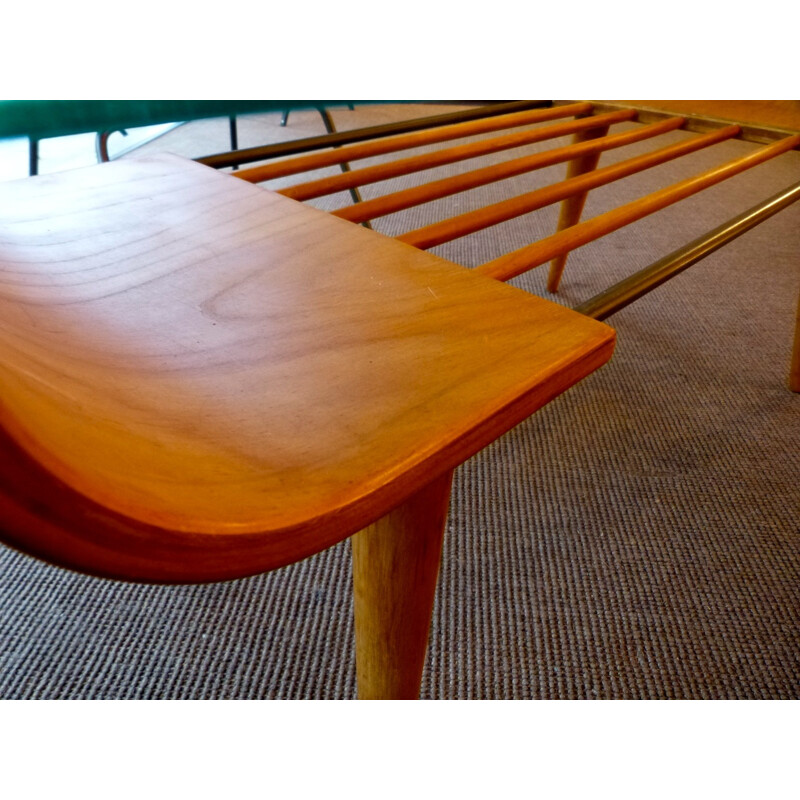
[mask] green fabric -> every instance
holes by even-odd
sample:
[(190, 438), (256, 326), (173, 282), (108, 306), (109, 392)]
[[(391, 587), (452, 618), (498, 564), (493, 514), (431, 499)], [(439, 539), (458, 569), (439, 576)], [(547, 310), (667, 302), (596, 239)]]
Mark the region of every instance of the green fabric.
[(110, 131), (142, 126), (206, 118), (262, 112), (345, 105), (347, 101), (328, 100), (129, 100), (24, 100), (20, 101), (0, 101), (0, 138), (27, 136), (35, 139), (90, 132)]

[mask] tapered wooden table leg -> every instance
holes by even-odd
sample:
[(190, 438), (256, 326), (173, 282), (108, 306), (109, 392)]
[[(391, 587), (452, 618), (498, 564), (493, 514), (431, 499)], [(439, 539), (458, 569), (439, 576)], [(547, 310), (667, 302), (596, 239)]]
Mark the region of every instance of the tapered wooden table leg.
[[(579, 222), (588, 194), (588, 190), (570, 197), (562, 201), (557, 231), (573, 226)], [(584, 155), (569, 162), (567, 170), (567, 179), (592, 171), (597, 167), (601, 153), (596, 152)], [(569, 253), (567, 252), (553, 259), (550, 264), (547, 288), (551, 292), (556, 293)], [(573, 134), (573, 144), (578, 144), (582, 142), (606, 136), (609, 130), (608, 125), (590, 129)]]
[(418, 492), (403, 504), (352, 537), (357, 675), (359, 699), (418, 699), (427, 646), (452, 480), (452, 470)]
[(800, 393), (800, 298), (798, 298), (798, 302), (793, 350), (791, 358), (790, 367), (789, 378), (788, 382), (790, 390)]

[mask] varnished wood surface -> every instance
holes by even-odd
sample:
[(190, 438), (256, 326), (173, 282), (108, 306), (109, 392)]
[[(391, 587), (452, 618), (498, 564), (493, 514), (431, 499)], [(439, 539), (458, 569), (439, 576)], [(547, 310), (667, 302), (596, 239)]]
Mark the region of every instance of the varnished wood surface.
[(358, 694), (360, 699), (418, 699), (427, 647), (453, 474), (449, 471), (418, 492), (404, 504), (352, 537), (354, 605)]
[(789, 131), (800, 132), (800, 100), (636, 100), (632, 101), (617, 101), (623, 104), (666, 111), (670, 113), (681, 113), (739, 123), (746, 126), (759, 127)]
[(398, 240), (422, 249), (427, 249), (528, 213), (575, 195), (582, 195), (587, 191), (690, 153), (736, 135), (739, 126), (729, 127), (671, 145), (580, 175), (468, 212), (429, 225), (398, 236)]
[(555, 138), (588, 129), (602, 128), (608, 131), (608, 124), (616, 122), (629, 121), (635, 117), (635, 112), (630, 109), (610, 114), (586, 117), (571, 121), (529, 129), (489, 139), (475, 141), (442, 150), (438, 150), (349, 171), (345, 173), (309, 181), (279, 190), (279, 194), (299, 200), (307, 200), (355, 187), (382, 181), (390, 178), (430, 169), (435, 167)]
[(160, 155), (0, 185), (0, 525), (5, 541), (53, 561), (100, 574), (139, 580), (182, 581), (213, 580), (253, 574), (311, 555), (369, 524), (486, 445), (610, 357), (614, 336), (606, 326), (319, 211), (177, 157)]
[(589, 137), (590, 141), (583, 141), (483, 167), (360, 202), (332, 212), (335, 216), (355, 222), (361, 222), (409, 208), (427, 202), (572, 159), (587, 157), (590, 152), (597, 158), (599, 153), (646, 139), (679, 128), (682, 122), (681, 118), (675, 118), (648, 126), (642, 126), (633, 130), (599, 138)]
[[(580, 219), (588, 194), (588, 190), (566, 198), (562, 201), (557, 228), (557, 232), (575, 225)], [(597, 168), (601, 152), (590, 150), (584, 154), (570, 161), (567, 169), (566, 180), (591, 172)], [(548, 290), (553, 291), (552, 285), (558, 286), (558, 279), (554, 283), (551, 276), (556, 275), (560, 276), (565, 267), (568, 253), (563, 253), (551, 261), (550, 268), (550, 278), (548, 282)], [(609, 129), (591, 129), (582, 134), (576, 134), (573, 138), (574, 144), (578, 146), (585, 143), (586, 139), (592, 139), (606, 136)]]
[[(499, 280), (508, 280), (547, 261), (625, 226), (642, 218), (792, 149), (800, 144), (800, 135), (795, 135), (763, 147), (754, 152), (711, 169), (561, 231), (540, 241), (500, 257), (477, 267), (475, 271)], [(560, 274), (555, 276), (551, 273), (548, 288), (552, 291), (557, 291)]]
[[(593, 103), (596, 114), (622, 108), (635, 108), (638, 121), (645, 123), (654, 122), (665, 117), (680, 114), (686, 117), (685, 130), (697, 133), (703, 133), (726, 126), (734, 122), (740, 126), (739, 138), (746, 141), (768, 144), (800, 130), (800, 102), (796, 101), (598, 101)], [(573, 101), (555, 101), (555, 105), (575, 103)]]
[(584, 102), (554, 107), (540, 108), (463, 122), (344, 146), (330, 150), (298, 156), (238, 171), (235, 176), (251, 182), (261, 182), (271, 179), (305, 172), (323, 167), (422, 146), (495, 131), (587, 113), (593, 109), (591, 103)]

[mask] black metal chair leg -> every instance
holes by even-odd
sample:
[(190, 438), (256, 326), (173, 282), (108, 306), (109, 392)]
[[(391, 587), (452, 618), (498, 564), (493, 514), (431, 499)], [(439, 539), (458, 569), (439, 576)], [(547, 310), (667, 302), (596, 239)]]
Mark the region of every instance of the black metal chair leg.
[(29, 142), (29, 175), (33, 176), (38, 174), (38, 140), (30, 137)]
[[(318, 110), (322, 117), (326, 130), (328, 134), (337, 133), (328, 109), (320, 107)], [(358, 187), (352, 187), (349, 191), (354, 203), (360, 203), (362, 200)], [(346, 172), (350, 171), (349, 164), (344, 162), (340, 165), (342, 172)], [(373, 229), (369, 221), (363, 221), (362, 226)]]
[(104, 163), (110, 160), (108, 152), (108, 139), (110, 135), (109, 131), (97, 132), (95, 142), (96, 154), (98, 163)]
[[(110, 136), (113, 131), (103, 131), (97, 133), (95, 143), (97, 159), (98, 163), (104, 163), (111, 160), (108, 151), (108, 141)], [(126, 130), (121, 130), (120, 133), (124, 136), (128, 135)]]
[[(231, 115), (229, 118), (229, 125), (231, 146), (231, 150), (234, 151), (238, 150), (238, 135), (237, 120), (235, 115)], [(233, 165), (233, 170), (238, 170), (238, 165)]]
[[(281, 126), (285, 127), (288, 121), (290, 110), (285, 110), (282, 115), (280, 123)], [(354, 103), (347, 103), (348, 110), (354, 111)], [(327, 130), (330, 133), (336, 131)], [(327, 122), (326, 125), (327, 128)]]

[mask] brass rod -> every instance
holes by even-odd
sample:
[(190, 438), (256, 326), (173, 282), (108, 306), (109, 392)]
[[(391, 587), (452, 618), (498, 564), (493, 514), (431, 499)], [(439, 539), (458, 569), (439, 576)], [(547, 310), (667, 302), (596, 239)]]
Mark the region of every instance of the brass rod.
[(582, 114), (592, 111), (588, 102), (571, 106), (540, 108), (473, 120), (452, 125), (429, 128), (389, 138), (379, 138), (343, 146), (329, 151), (312, 153), (247, 169), (237, 173), (235, 176), (254, 183), (338, 164), (342, 161), (352, 161), (434, 143), (454, 140), (459, 138)]
[(580, 313), (598, 320), (603, 320), (619, 311), (718, 249), (793, 203), (800, 198), (800, 183), (797, 183), (717, 227), (691, 242), (580, 304), (573, 309)]
[(327, 134), (287, 142), (283, 142), (239, 150), (235, 152), (225, 152), (196, 159), (200, 163), (217, 169), (240, 164), (294, 155), (319, 149), (440, 126), (486, 117), (510, 113), (526, 109), (548, 107), (553, 104), (549, 101), (507, 101), (494, 104), (431, 116), (367, 127), (349, 131), (341, 131), (331, 135)]

